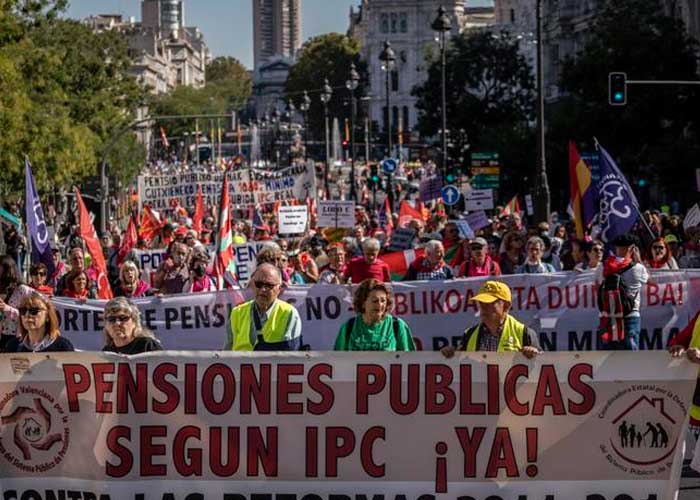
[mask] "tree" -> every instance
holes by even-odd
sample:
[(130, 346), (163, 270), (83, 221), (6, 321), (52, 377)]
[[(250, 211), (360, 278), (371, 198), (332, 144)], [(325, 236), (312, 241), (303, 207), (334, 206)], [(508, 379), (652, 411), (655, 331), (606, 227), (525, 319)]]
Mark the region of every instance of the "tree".
[[(310, 39), (303, 46), (296, 62), (291, 69), (286, 84), (286, 100), (292, 100), (298, 108), (305, 90), (313, 100), (308, 112), (309, 128), (316, 131), (316, 137), (323, 137), (324, 123), (324, 114), (320, 96), (325, 77), (328, 81), (334, 92), (328, 106), (331, 118), (337, 117), (341, 124), (351, 117), (350, 95), (345, 83), (349, 78), (350, 67), (353, 62), (360, 77), (360, 83), (354, 94), (358, 98), (363, 95), (366, 80), (366, 63), (360, 60), (359, 45), (355, 40), (338, 33), (328, 33)], [(362, 108), (358, 103), (358, 117), (362, 117)]]
[[(565, 164), (568, 140), (575, 139), (583, 150), (593, 150), (592, 142), (594, 135), (617, 160), (631, 182), (650, 174), (663, 182), (664, 192), (681, 200), (683, 194), (694, 190), (694, 170), (700, 162), (697, 115), (700, 110), (700, 93), (693, 86), (629, 86), (627, 107), (611, 107), (608, 103), (608, 72), (623, 71), (633, 80), (697, 80), (697, 43), (689, 37), (681, 21), (665, 15), (658, 2), (654, 0), (616, 0), (605, 2), (591, 23), (591, 36), (581, 53), (564, 62), (561, 79), (565, 97), (549, 107), (548, 163)], [(556, 187), (564, 187), (569, 180), (555, 171), (553, 181)], [(645, 203), (648, 193), (642, 193), (640, 202)]]
[[(532, 124), (535, 106), (535, 88), (532, 70), (518, 49), (517, 41), (506, 33), (496, 35), (489, 31), (467, 32), (452, 39), (446, 54), (446, 89), (447, 129), (455, 134), (460, 129), (466, 131), (471, 151), (494, 151), (500, 154), (502, 165), (515, 179), (514, 183), (521, 183), (536, 156), (530, 149), (532, 142)], [(440, 60), (428, 54), (430, 63), (427, 81), (414, 89), (413, 94), (417, 97), (418, 129), (425, 136), (436, 136), (442, 127), (441, 96), (441, 67)]]

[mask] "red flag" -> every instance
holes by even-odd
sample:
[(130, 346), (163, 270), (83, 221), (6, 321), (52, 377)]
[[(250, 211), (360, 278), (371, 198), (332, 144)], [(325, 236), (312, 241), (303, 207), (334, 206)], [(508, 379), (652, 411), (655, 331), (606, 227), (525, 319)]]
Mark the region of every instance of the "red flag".
[(403, 227), (407, 225), (414, 219), (422, 221), (423, 219), (423, 215), (421, 211), (414, 208), (405, 200), (400, 202), (399, 217), (399, 226)]
[(75, 190), (79, 213), (79, 225), (80, 237), (85, 241), (88, 251), (92, 258), (92, 264), (97, 271), (98, 298), (103, 299), (111, 299), (113, 296), (109, 282), (107, 278), (107, 269), (101, 246), (94, 227), (91, 221), (86, 207), (78, 189), (76, 186)]
[(122, 240), (117, 257), (117, 264), (121, 265), (127, 255), (135, 245), (138, 237), (137, 232), (135, 217), (131, 216), (129, 219), (128, 225)]
[(385, 196), (383, 209), (379, 215), (380, 219), (380, 223), (381, 223), (387, 238), (390, 238), (394, 228), (393, 225), (393, 216), (389, 202), (389, 198)]
[(228, 177), (225, 172), (224, 177), (220, 200), (219, 215), (215, 258), (213, 268), (213, 273), (217, 280), (218, 288), (223, 288), (225, 282), (232, 284), (236, 284), (236, 271), (233, 246), (233, 235), (229, 211), (230, 200), (229, 197), (229, 186)]
[(148, 206), (145, 206), (142, 212), (141, 217), (138, 235), (145, 240), (150, 243), (157, 234), (163, 225), (157, 213)]
[(202, 223), (204, 215), (204, 204), (201, 189), (199, 185), (196, 197), (195, 211), (193, 216), (192, 223), (192, 228), (200, 235), (202, 228)]
[(500, 214), (500, 216), (508, 216), (520, 212), (520, 208), (519, 204), (518, 195), (516, 194), (508, 203), (503, 209)]
[(161, 125), (160, 129), (160, 133), (162, 141), (163, 147), (166, 149), (168, 149), (170, 145), (165, 132), (165, 130)]

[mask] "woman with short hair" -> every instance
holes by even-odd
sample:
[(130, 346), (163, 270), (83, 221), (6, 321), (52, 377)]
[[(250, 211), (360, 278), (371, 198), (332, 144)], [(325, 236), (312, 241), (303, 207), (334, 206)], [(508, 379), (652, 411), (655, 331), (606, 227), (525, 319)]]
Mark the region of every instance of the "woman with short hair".
[(74, 351), (74, 347), (69, 340), (61, 336), (57, 314), (53, 305), (47, 297), (37, 292), (32, 292), (32, 294), (24, 298), (19, 305), (20, 320), (17, 337), (10, 339), (3, 349), (4, 353), (17, 352), (59, 352)]
[(104, 314), (105, 322), (103, 351), (129, 355), (137, 354), (145, 352), (162, 350), (161, 345), (151, 332), (142, 326), (139, 309), (125, 297), (117, 297), (106, 303)]
[(130, 260), (126, 260), (122, 265), (119, 272), (119, 280), (113, 290), (115, 297), (124, 297), (135, 298), (154, 295), (148, 283), (140, 278), (140, 272), (136, 263)]
[(334, 350), (339, 351), (416, 351), (415, 345), (408, 325), (401, 319), (390, 314), (393, 302), (391, 288), (386, 284), (374, 279), (366, 279), (358, 286), (353, 296), (353, 307), (356, 315), (342, 325), (336, 339)]
[(52, 286), (47, 285), (48, 271), (46, 265), (42, 263), (39, 263), (31, 265), (29, 273), (30, 277), (30, 285), (33, 289), (50, 297), (54, 295), (54, 290)]
[(526, 261), (516, 269), (516, 273), (521, 274), (543, 274), (556, 272), (555, 268), (549, 263), (543, 261), (542, 259), (545, 249), (545, 244), (542, 238), (535, 236), (529, 238), (526, 245), (527, 255)]

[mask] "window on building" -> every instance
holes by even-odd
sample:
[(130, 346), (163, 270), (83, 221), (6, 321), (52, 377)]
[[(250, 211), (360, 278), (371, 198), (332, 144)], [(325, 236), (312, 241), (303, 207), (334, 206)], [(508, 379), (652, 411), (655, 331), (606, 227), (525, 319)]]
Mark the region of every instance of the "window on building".
[(394, 93), (399, 91), (399, 75), (398, 70), (394, 69), (391, 73), (391, 89)]
[(403, 33), (407, 33), (408, 31), (408, 15), (406, 12), (402, 12), (399, 14), (400, 24), (400, 32)]
[(380, 32), (383, 33), (388, 33), (389, 31), (389, 15), (385, 13), (380, 15)]
[(514, 24), (515, 22), (515, 10), (511, 8), (510, 11), (510, 23)]
[(398, 129), (399, 117), (399, 109), (397, 106), (393, 106), (392, 109), (392, 131), (397, 131)]
[(409, 127), (409, 110), (408, 106), (404, 106), (402, 110), (402, 124), (403, 132), (405, 133), (408, 131)]
[(390, 27), (391, 33), (398, 33), (399, 29), (398, 22), (398, 14), (394, 12), (390, 14), (391, 25)]
[(383, 123), (383, 130), (387, 131), (386, 130), (388, 129), (388, 116), (387, 109), (389, 109), (385, 106), (382, 107)]

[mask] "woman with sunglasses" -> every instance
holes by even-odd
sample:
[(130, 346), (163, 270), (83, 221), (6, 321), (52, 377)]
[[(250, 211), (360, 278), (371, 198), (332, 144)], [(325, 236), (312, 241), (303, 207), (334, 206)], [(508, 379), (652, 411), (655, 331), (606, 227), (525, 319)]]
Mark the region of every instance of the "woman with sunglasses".
[(3, 349), (4, 353), (21, 352), (57, 352), (74, 351), (74, 347), (69, 340), (60, 335), (59, 323), (56, 311), (49, 299), (40, 293), (32, 292), (32, 294), (24, 298), (19, 305), (20, 322), (17, 337), (12, 338)]
[(600, 241), (596, 240), (591, 243), (584, 242), (582, 246), (582, 251), (584, 252), (585, 258), (582, 262), (577, 263), (574, 268), (574, 271), (579, 272), (595, 271), (602, 262), (604, 255), (604, 244)]
[(104, 315), (105, 322), (103, 351), (131, 355), (152, 351), (159, 351), (163, 349), (151, 332), (143, 327), (140, 320), (140, 311), (126, 297), (117, 297), (106, 303)]
[(42, 263), (31, 265), (30, 270), (30, 286), (35, 290), (49, 297), (54, 296), (54, 290), (52, 286), (47, 285), (47, 274), (48, 274), (46, 265)]
[(648, 270), (678, 270), (679, 267), (667, 243), (663, 237), (659, 237), (654, 240), (651, 245), (649, 255), (651, 256), (644, 262)]

